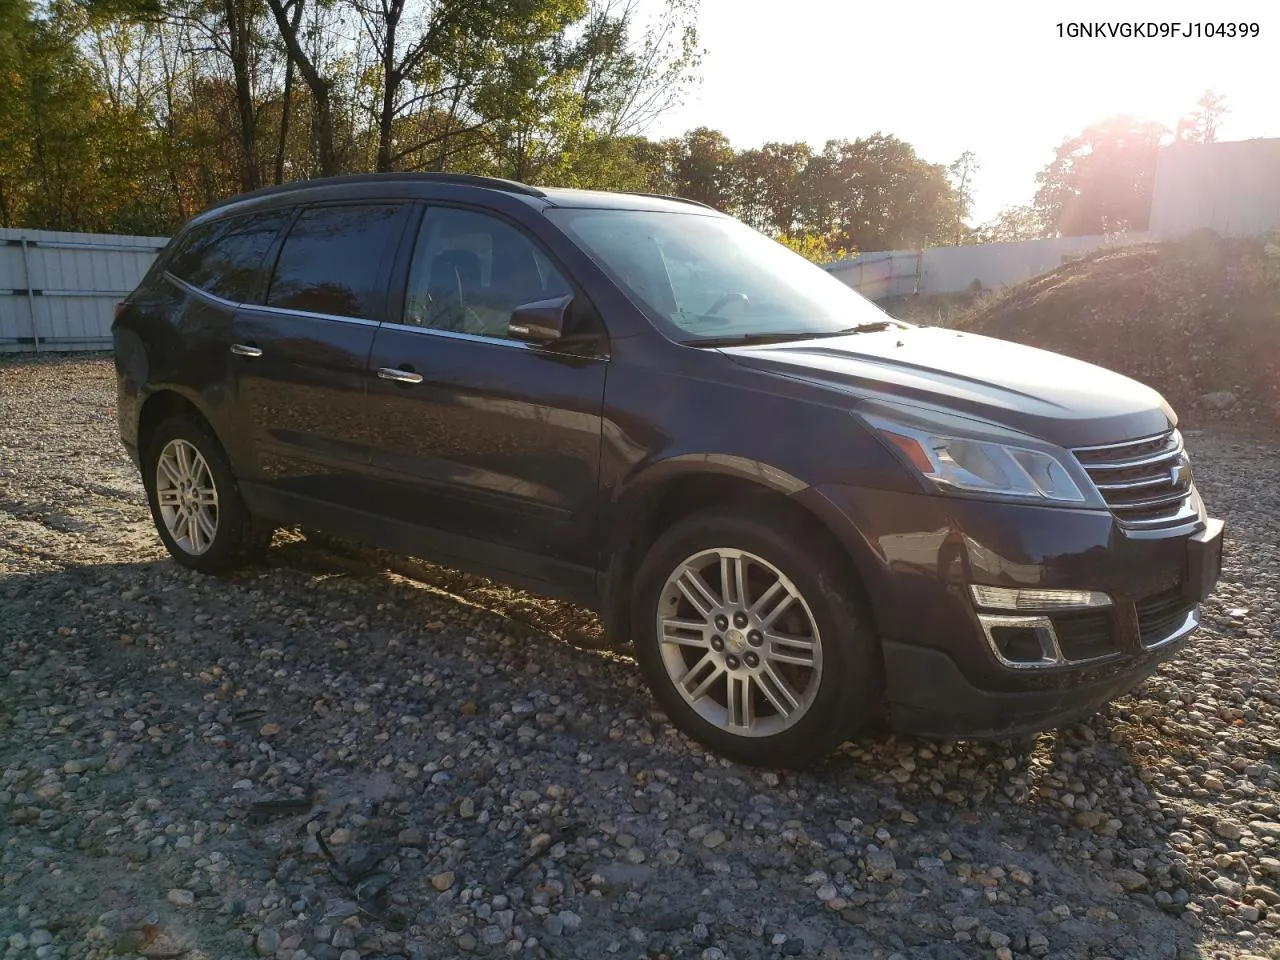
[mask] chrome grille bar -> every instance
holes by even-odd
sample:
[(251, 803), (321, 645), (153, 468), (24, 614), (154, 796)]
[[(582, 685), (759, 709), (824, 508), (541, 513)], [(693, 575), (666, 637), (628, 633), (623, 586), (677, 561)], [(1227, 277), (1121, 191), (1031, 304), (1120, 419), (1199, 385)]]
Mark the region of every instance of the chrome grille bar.
[(1077, 460), (1090, 477), (1115, 517), (1127, 526), (1142, 527), (1159, 526), (1188, 519), (1195, 512), (1191, 505), (1193, 490), (1190, 466), (1180, 433), (1175, 429), (1162, 434), (1119, 443), (1080, 448), (1073, 451)]

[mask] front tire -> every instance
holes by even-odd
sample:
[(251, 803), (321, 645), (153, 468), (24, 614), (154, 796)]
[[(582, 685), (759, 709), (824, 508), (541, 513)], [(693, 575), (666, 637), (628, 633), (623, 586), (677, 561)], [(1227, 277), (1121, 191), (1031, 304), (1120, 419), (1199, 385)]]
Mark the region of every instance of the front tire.
[(632, 605), (637, 657), (651, 691), (678, 727), (713, 750), (736, 761), (758, 766), (803, 767), (825, 756), (874, 716), (883, 692), (883, 670), (874, 631), (856, 599), (847, 564), (818, 531), (801, 540), (806, 527), (781, 519), (771, 523), (721, 509), (690, 516), (672, 527), (653, 545), (638, 571)]
[(142, 470), (153, 521), (167, 550), (178, 563), (204, 573), (217, 573), (236, 568), (261, 556), (272, 531), (255, 523), (241, 498), (236, 480), (221, 446), (203, 423), (191, 417), (182, 416), (169, 419), (160, 424), (150, 439)]

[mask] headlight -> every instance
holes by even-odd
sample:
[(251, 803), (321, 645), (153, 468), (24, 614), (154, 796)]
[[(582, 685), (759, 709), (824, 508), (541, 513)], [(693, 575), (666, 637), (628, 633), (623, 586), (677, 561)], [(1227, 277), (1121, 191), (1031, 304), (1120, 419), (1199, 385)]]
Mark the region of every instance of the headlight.
[(940, 488), (1023, 498), (1033, 498), (1066, 503), (1085, 503), (1088, 499), (1072, 477), (1071, 472), (1058, 457), (1046, 451), (987, 441), (942, 435), (913, 429), (872, 417), (866, 417), (867, 422), (901, 453), (910, 465)]

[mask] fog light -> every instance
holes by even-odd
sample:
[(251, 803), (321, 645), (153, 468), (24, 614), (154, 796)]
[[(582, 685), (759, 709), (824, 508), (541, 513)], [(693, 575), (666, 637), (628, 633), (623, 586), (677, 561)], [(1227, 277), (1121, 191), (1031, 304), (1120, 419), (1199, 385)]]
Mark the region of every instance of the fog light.
[(1084, 590), (1028, 589), (970, 585), (971, 594), (976, 605), (988, 609), (1022, 611), (1050, 611), (1109, 607), (1113, 601), (1106, 593)]

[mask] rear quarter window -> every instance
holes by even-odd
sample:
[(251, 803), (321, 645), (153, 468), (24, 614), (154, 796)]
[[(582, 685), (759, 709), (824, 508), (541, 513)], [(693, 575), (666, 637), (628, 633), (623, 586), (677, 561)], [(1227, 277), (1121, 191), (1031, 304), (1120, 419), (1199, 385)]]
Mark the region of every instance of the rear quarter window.
[(237, 303), (255, 300), (262, 289), (264, 260), (288, 218), (288, 212), (281, 210), (223, 219), (199, 225), (191, 230), (169, 262), (168, 271), (186, 282), (220, 298)]

